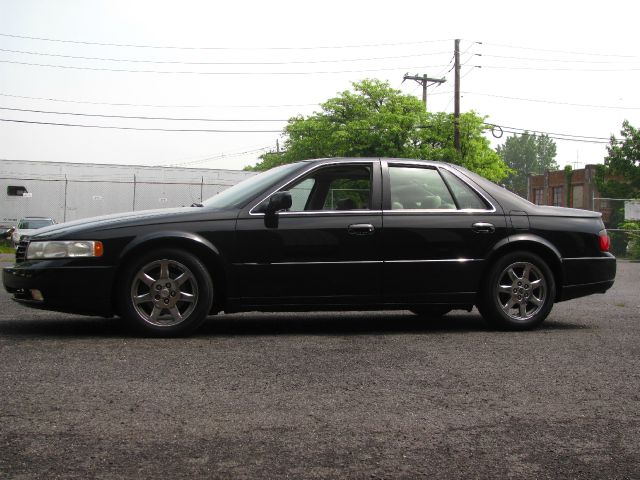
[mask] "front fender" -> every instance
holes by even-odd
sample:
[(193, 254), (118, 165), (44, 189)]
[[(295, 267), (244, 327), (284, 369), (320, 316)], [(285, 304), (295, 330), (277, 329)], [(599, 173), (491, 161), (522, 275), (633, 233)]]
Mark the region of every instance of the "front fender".
[(160, 232), (153, 232), (139, 236), (132, 241), (124, 248), (120, 254), (120, 259), (121, 259), (127, 256), (134, 250), (144, 244), (150, 244), (162, 241), (170, 242), (178, 240), (182, 242), (186, 241), (190, 242), (194, 242), (209, 250), (218, 257), (220, 256), (219, 250), (209, 241), (203, 237), (193, 232), (175, 231), (162, 231)]

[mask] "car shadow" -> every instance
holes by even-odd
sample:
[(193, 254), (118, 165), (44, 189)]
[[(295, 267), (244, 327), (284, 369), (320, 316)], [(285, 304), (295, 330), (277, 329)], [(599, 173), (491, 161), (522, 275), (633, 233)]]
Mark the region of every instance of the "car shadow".
[[(510, 333), (494, 329), (487, 325), (477, 312), (452, 312), (443, 317), (434, 318), (422, 317), (403, 311), (395, 312), (340, 312), (262, 313), (223, 314), (210, 317), (193, 335), (194, 337), (213, 336), (245, 336), (320, 335), (324, 336), (453, 333), (482, 332)], [(0, 320), (0, 336), (88, 337), (119, 338), (125, 337), (136, 338), (141, 336), (131, 331), (120, 319), (114, 318), (84, 317), (76, 316), (63, 317), (57, 316), (53, 318), (41, 318), (30, 320)], [(540, 327), (530, 332), (521, 332), (521, 334), (593, 328), (586, 325), (549, 320)]]

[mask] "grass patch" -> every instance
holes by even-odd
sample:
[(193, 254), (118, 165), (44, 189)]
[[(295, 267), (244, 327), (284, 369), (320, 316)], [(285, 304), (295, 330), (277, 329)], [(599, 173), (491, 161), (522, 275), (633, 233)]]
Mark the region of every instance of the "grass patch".
[(10, 241), (6, 240), (0, 240), (0, 253), (7, 253), (14, 254), (16, 249), (12, 246)]

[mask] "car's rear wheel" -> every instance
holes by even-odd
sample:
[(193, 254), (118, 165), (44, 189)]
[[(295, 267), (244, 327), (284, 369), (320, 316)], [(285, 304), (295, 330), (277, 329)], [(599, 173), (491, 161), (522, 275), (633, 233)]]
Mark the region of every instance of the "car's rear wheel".
[(177, 336), (192, 332), (203, 323), (211, 308), (213, 297), (212, 281), (206, 268), (198, 258), (183, 250), (165, 249), (152, 251), (131, 264), (124, 273), (119, 294), (120, 311), (123, 317), (141, 333), (152, 336)]
[(496, 326), (513, 330), (524, 330), (532, 328), (543, 322), (550, 312), (554, 302), (556, 288), (553, 274), (544, 260), (537, 255), (527, 252), (514, 252), (506, 255), (495, 262), (489, 271), (487, 281), (481, 293), (478, 305), (479, 310), (487, 322)]

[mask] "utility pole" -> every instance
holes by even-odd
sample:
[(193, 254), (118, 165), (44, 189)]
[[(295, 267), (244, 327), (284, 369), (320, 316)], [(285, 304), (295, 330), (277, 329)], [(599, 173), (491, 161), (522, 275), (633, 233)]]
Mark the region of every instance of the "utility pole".
[(457, 152), (461, 152), (460, 135), (460, 125), (459, 125), (460, 109), (460, 40), (455, 38), (454, 45), (454, 65), (455, 75), (454, 98), (454, 146)]
[(405, 74), (403, 78), (403, 82), (406, 80), (413, 80), (420, 84), (423, 88), (423, 94), (422, 98), (425, 105), (425, 110), (427, 110), (427, 86), (435, 84), (441, 84), (447, 81), (443, 78), (438, 79), (436, 78), (430, 78), (425, 74), (421, 76), (417, 75), (413, 76)]

